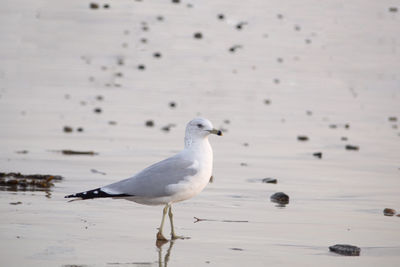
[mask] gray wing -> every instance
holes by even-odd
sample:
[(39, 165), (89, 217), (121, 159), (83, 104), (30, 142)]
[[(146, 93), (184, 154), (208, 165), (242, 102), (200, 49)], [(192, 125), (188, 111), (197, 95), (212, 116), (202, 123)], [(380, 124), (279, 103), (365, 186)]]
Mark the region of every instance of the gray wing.
[(176, 184), (185, 179), (185, 177), (194, 175), (198, 172), (195, 168), (191, 168), (193, 161), (183, 159), (175, 156), (156, 163), (148, 167), (132, 177), (103, 187), (100, 190), (114, 194), (124, 194), (142, 197), (162, 197), (170, 195), (166, 191), (166, 187), (171, 184)]

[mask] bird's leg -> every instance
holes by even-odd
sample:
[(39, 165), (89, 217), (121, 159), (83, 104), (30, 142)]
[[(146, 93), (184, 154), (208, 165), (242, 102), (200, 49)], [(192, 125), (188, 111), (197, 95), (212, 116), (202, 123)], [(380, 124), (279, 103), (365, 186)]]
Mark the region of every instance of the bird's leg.
[(167, 239), (163, 236), (162, 231), (163, 231), (163, 227), (165, 219), (165, 217), (167, 213), (169, 207), (168, 203), (164, 208), (163, 210), (163, 214), (160, 227), (158, 232), (157, 235), (157, 240), (163, 241), (167, 241)]
[(184, 237), (176, 235), (174, 229), (173, 219), (172, 206), (169, 206), (169, 214), (171, 229), (171, 239), (175, 240), (176, 239), (184, 239)]

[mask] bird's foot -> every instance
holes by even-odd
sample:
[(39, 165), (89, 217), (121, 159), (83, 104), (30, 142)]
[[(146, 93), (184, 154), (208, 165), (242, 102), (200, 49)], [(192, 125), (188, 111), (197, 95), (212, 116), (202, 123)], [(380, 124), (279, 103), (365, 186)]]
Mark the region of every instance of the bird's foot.
[(156, 236), (158, 241), (168, 241), (168, 239), (164, 237), (162, 233), (160, 232), (158, 232)]

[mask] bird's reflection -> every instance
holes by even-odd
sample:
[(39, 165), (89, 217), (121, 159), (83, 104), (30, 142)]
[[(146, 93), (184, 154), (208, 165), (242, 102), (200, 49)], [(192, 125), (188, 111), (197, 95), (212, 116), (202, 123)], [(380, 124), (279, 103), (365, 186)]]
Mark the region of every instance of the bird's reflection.
[[(156, 240), (156, 246), (158, 249), (158, 259), (159, 267), (167, 267), (168, 265), (168, 263), (175, 240), (167, 241)], [(164, 256), (164, 260), (163, 257), (163, 246), (167, 244), (168, 242), (169, 244), (168, 248)]]

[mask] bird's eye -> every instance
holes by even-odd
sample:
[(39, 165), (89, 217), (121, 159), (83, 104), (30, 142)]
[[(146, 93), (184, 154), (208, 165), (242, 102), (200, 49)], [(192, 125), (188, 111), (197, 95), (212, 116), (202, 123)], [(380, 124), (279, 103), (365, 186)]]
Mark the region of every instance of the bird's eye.
[(201, 124), (197, 124), (198, 129), (199, 128), (203, 128), (204, 126)]

